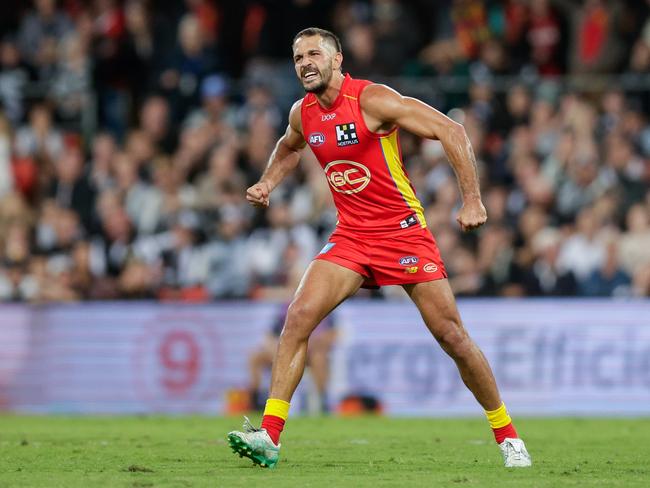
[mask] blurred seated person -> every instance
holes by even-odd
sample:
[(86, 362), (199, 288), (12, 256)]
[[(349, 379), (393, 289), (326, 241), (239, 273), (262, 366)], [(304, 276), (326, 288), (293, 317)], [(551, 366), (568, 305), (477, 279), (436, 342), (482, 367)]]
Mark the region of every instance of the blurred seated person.
[[(309, 340), (307, 356), (307, 365), (319, 397), (320, 412), (327, 412), (327, 394), (326, 390), (329, 377), (329, 354), (334, 344), (336, 337), (336, 327), (334, 314), (330, 314), (318, 325)], [(283, 328), (288, 305), (284, 305), (274, 320), (271, 329), (267, 334), (258, 348), (252, 352), (249, 358), (250, 383), (249, 387), (252, 409), (263, 411), (267, 392), (260, 390), (264, 372), (271, 369), (280, 336)]]

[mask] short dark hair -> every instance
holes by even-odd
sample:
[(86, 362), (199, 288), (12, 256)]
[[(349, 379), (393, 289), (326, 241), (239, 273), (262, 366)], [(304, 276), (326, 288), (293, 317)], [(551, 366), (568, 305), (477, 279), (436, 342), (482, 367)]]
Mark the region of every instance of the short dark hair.
[(304, 37), (320, 36), (324, 39), (326, 39), (333, 44), (337, 52), (342, 52), (342, 48), (341, 43), (339, 39), (333, 32), (323, 29), (315, 27), (311, 27), (304, 29), (297, 33), (293, 40), (292, 47), (298, 39)]

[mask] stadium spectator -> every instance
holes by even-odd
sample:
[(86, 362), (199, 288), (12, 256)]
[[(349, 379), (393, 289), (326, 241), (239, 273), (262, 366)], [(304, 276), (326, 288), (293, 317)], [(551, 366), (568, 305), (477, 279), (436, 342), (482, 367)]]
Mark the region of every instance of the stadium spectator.
[(80, 37), (74, 34), (70, 34), (59, 43), (59, 52), (56, 70), (54, 77), (51, 81), (51, 97), (55, 104), (57, 114), (64, 128), (81, 131), (81, 117), (87, 105), (90, 101), (88, 95), (89, 88), (91, 84), (91, 61)]
[(219, 59), (214, 47), (204, 35), (199, 18), (192, 14), (188, 14), (181, 19), (178, 28), (178, 38), (177, 45), (168, 65), (160, 76), (160, 85), (171, 99), (174, 116), (178, 119), (182, 119), (190, 110), (194, 106), (198, 104), (197, 89), (205, 76), (221, 68)]
[(618, 247), (619, 253), (618, 258), (624, 271), (628, 274), (633, 276), (638, 272), (646, 267), (650, 266), (650, 209), (638, 202), (628, 210), (626, 218), (626, 224), (627, 230), (620, 238)]
[(86, 178), (83, 172), (83, 156), (80, 149), (75, 147), (67, 147), (60, 158), (55, 161), (54, 170), (54, 177), (47, 195), (54, 200), (59, 207), (72, 209), (80, 218), (83, 225), (87, 230), (91, 228), (93, 205), (95, 198), (95, 193), (90, 183)]
[[(249, 259), (248, 243), (245, 234), (247, 223), (246, 217), (241, 208), (231, 203), (221, 206), (217, 225), (216, 238), (207, 246), (210, 258), (207, 282), (207, 287), (211, 296), (218, 299), (231, 298), (243, 298), (249, 296), (252, 283), (251, 269), (248, 263)], [(235, 195), (242, 195), (238, 191)]]
[(255, 282), (262, 286), (275, 286), (285, 283), (289, 266), (283, 259), (291, 247), (296, 246), (293, 251), (300, 263), (301, 269), (305, 269), (312, 257), (316, 254), (318, 245), (317, 237), (312, 227), (304, 224), (294, 225), (288, 200), (280, 195), (267, 214), (269, 225), (252, 231), (248, 241), (249, 264)]
[(620, 2), (604, 0), (587, 0), (578, 5), (573, 2), (557, 2), (557, 6), (562, 6), (567, 9), (572, 32), (572, 43), (571, 68), (573, 72), (599, 73), (617, 70), (620, 66), (623, 46), (619, 30), (619, 18), (621, 14), (622, 6)]
[(139, 178), (137, 164), (129, 154), (124, 152), (116, 155), (113, 163), (116, 187), (124, 203), (124, 207), (135, 227), (136, 232), (143, 234), (149, 234), (155, 231), (159, 223), (162, 205), (162, 197), (156, 189)]
[[(480, 2), (472, 0), (447, 0), (443, 2), (363, 1), (264, 3), (239, 7), (243, 32), (235, 32), (234, 8), (200, 0), (155, 5), (144, 0), (76, 2), (35, 0), (0, 41), (0, 235), (27, 247), (28, 256), (18, 264), (2, 260), (3, 299), (43, 300), (136, 297), (182, 298), (282, 297), (337, 222), (323, 171), (310, 153), (305, 153), (299, 169), (286, 183), (274, 225), (244, 207), (243, 192), (263, 171), (298, 87), (284, 61), (290, 23), (322, 21), (324, 12), (337, 12), (335, 23), (346, 45), (345, 70), (375, 78), (396, 75), (395, 84), (439, 108), (464, 125), (477, 157), (490, 224), (483, 232), (461, 238), (451, 219), (460, 199), (440, 144), (402, 135), (403, 159), (460, 294), (505, 295), (601, 294), (650, 295), (650, 223), (650, 92), (645, 83), (650, 63), (650, 22), (647, 5), (605, 0)], [(571, 73), (620, 74), (612, 84), (561, 77)], [(238, 63), (245, 77), (233, 79), (233, 54), (226, 49), (246, 54)], [(194, 261), (209, 270), (194, 274)], [(378, 62), (375, 52), (393, 53)]]
[(526, 294), (522, 270), (517, 262), (514, 244), (514, 234), (512, 230), (502, 225), (490, 225), (481, 235), (478, 250), (478, 259), (477, 266), (483, 276), (479, 294), (495, 296), (522, 296)]
[(346, 30), (345, 37), (342, 41), (347, 48), (346, 52), (350, 53), (346, 57), (346, 68), (352, 72), (359, 73), (359, 77), (370, 78), (378, 71), (377, 60), (377, 49), (373, 30), (370, 25), (358, 23), (351, 26)]
[(0, 98), (5, 116), (14, 124), (18, 124), (24, 115), (25, 108), (24, 103), (25, 95), (24, 90), (31, 77), (28, 68), (24, 64), (17, 45), (13, 39), (9, 37), (0, 41)]
[(148, 7), (146, 0), (128, 0), (124, 5), (125, 33), (121, 45), (122, 66), (128, 77), (128, 87), (132, 101), (131, 106), (131, 119), (135, 120), (135, 108), (141, 106), (149, 92), (158, 86), (158, 80), (167, 60), (173, 45), (173, 27), (165, 17)]
[(73, 28), (72, 22), (65, 13), (57, 9), (56, 0), (35, 0), (34, 3), (35, 10), (31, 11), (23, 18), (18, 35), (20, 49), (24, 59), (34, 67), (41, 64), (40, 57), (46, 45), (52, 45), (55, 40), (64, 38)]
[(583, 207), (577, 215), (576, 232), (565, 240), (561, 246), (558, 258), (558, 266), (563, 270), (572, 272), (580, 285), (584, 285), (588, 280), (589, 276), (603, 265), (605, 261), (606, 249), (600, 230), (596, 215), (592, 207)]
[(606, 255), (602, 266), (598, 269), (594, 270), (585, 282), (581, 285), (581, 294), (588, 296), (627, 296), (630, 294), (629, 289), (631, 281), (629, 275), (620, 268), (618, 256), (618, 245), (615, 239), (615, 236), (611, 236), (606, 244)]
[(163, 152), (169, 154), (175, 150), (177, 142), (175, 135), (175, 128), (172, 123), (169, 104), (166, 99), (161, 96), (156, 95), (152, 95), (145, 100), (139, 112), (139, 126), (150, 139), (152, 141), (157, 152)]
[[(86, 178), (96, 194), (111, 188), (114, 184), (114, 180), (112, 172), (113, 164), (113, 160), (117, 151), (117, 144), (112, 135), (106, 132), (101, 132), (96, 134), (92, 142), (90, 158), (86, 164)], [(91, 209), (94, 213), (94, 203)]]
[(46, 104), (36, 104), (30, 109), (28, 123), (18, 129), (15, 136), (16, 154), (21, 157), (35, 158), (46, 168), (62, 154), (64, 142), (62, 133), (53, 123), (51, 110)]
[(561, 24), (557, 14), (553, 8), (549, 0), (540, 0), (530, 3), (530, 10), (529, 27), (526, 35), (528, 43), (530, 46), (530, 56), (531, 60), (539, 74), (543, 76), (552, 76), (560, 74), (563, 69), (563, 62), (561, 48), (563, 34)]
[(561, 234), (557, 229), (545, 228), (537, 233), (532, 243), (535, 256), (535, 260), (528, 276), (528, 293), (532, 295), (555, 296), (569, 296), (577, 294), (578, 286), (575, 276), (570, 269), (561, 269), (558, 260), (562, 238)]

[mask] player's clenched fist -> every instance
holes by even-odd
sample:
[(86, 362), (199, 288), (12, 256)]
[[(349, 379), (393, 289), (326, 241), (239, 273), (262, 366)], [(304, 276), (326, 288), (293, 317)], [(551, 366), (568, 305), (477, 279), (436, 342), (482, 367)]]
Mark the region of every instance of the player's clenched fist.
[(247, 200), (255, 207), (268, 207), (269, 203), (269, 197), (271, 189), (268, 183), (264, 182), (259, 182), (254, 185), (248, 188), (246, 196)]
[(487, 221), (487, 213), (485, 208), (480, 200), (469, 202), (464, 203), (456, 219), (460, 225), (462, 230), (465, 231), (471, 230), (479, 227)]

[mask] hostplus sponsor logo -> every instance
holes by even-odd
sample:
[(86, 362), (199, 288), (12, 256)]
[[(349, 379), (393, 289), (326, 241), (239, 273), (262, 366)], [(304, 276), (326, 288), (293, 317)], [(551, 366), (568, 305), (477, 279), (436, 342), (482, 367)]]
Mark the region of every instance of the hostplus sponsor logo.
[(359, 143), (358, 137), (356, 131), (356, 127), (355, 123), (346, 123), (348, 124), (335, 125), (337, 145), (340, 146), (345, 146), (357, 144)]

